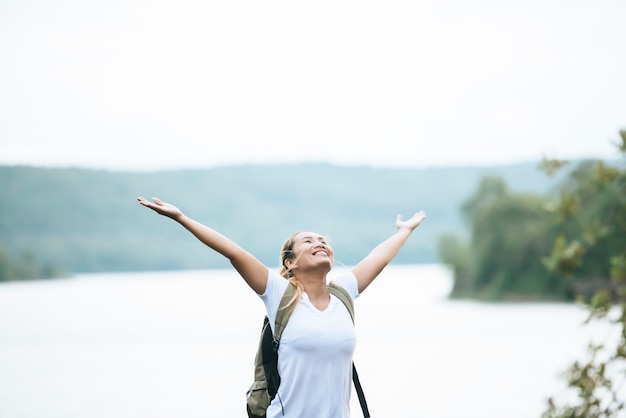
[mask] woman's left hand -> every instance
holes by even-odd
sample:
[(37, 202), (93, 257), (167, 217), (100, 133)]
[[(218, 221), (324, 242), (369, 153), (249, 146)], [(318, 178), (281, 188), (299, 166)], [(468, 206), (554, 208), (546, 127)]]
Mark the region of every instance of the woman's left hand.
[(399, 229), (406, 228), (412, 231), (420, 225), (422, 221), (427, 217), (424, 211), (420, 211), (412, 216), (411, 218), (405, 221), (402, 220), (402, 216), (398, 213), (396, 220), (396, 227)]

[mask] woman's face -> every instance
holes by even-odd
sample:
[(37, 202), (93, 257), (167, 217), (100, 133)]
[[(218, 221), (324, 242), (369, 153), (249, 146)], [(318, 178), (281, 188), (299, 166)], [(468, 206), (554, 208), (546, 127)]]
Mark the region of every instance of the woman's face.
[(334, 252), (332, 248), (328, 243), (324, 237), (312, 232), (300, 232), (294, 237), (292, 250), (295, 254), (295, 258), (291, 261), (296, 263), (290, 267), (294, 269), (305, 269), (322, 266), (326, 267), (328, 272), (332, 268), (334, 259)]

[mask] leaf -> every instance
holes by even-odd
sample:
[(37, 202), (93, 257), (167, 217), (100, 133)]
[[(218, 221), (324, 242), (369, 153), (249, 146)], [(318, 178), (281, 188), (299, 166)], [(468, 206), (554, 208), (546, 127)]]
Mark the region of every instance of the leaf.
[(539, 167), (543, 171), (544, 171), (547, 175), (551, 177), (555, 175), (557, 171), (571, 163), (567, 160), (549, 159), (550, 158), (543, 157)]

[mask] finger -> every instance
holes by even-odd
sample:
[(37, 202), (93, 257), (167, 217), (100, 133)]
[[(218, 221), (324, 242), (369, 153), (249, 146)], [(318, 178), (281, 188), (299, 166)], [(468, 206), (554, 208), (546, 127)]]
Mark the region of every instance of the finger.
[(154, 196), (152, 200), (157, 204), (161, 206), (163, 206), (163, 202), (158, 198)]

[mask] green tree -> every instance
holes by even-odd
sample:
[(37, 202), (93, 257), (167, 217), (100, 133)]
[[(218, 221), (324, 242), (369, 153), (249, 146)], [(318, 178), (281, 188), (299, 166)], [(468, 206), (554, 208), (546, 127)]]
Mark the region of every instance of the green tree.
[(565, 287), (556, 277), (544, 269), (539, 259), (550, 247), (553, 222), (551, 217), (547, 217), (545, 209), (546, 199), (538, 195), (512, 193), (502, 179), (497, 177), (485, 177), (474, 194), (462, 206), (463, 215), (470, 228), (470, 238), (469, 245), (465, 245), (458, 239), (451, 236), (443, 236), (438, 243), (438, 251), (443, 262), (452, 266), (455, 278), (452, 297), (477, 297), (486, 299), (555, 298), (562, 299), (567, 297)]
[[(624, 415), (626, 383), (626, 169), (624, 165), (612, 166), (600, 161), (585, 163), (574, 171), (553, 208), (559, 220), (557, 233), (552, 251), (543, 261), (548, 270), (571, 282), (578, 293), (580, 302), (589, 310), (588, 322), (597, 321), (610, 325), (618, 335), (616, 339), (590, 343), (588, 359), (574, 362), (565, 373), (567, 383), (565, 399), (550, 396), (542, 418), (616, 418)], [(549, 174), (563, 165), (563, 161), (545, 160), (543, 164), (545, 171)], [(626, 130), (621, 130), (620, 135), (621, 141), (617, 146), (626, 157)], [(569, 397), (573, 392), (574, 398)]]
[(453, 289), (453, 296), (464, 295), (472, 293), (474, 286), (472, 270), (472, 262), (469, 250), (467, 244), (455, 235), (449, 234), (445, 234), (438, 239), (438, 252), (440, 260), (445, 264), (451, 267), (453, 271), (454, 282)]

